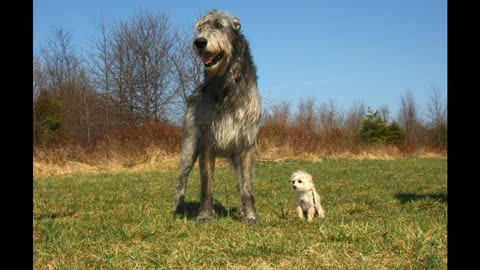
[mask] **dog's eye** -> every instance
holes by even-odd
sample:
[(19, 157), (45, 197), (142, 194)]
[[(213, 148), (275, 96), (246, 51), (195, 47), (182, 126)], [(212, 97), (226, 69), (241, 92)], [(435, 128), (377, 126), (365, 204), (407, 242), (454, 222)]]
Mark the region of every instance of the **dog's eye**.
[(202, 27), (198, 27), (197, 29), (197, 33), (198, 31), (199, 33), (202, 31)]
[(298, 180), (298, 183), (302, 183), (302, 180)]
[(218, 21), (214, 23), (214, 27), (218, 29), (224, 28), (223, 27), (223, 25), (219, 22)]

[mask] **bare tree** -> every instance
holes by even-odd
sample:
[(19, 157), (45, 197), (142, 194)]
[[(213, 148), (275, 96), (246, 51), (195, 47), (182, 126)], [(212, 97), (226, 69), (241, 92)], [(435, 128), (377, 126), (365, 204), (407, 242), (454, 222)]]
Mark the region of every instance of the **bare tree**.
[(38, 109), (41, 107), (41, 101), (42, 91), (45, 91), (44, 77), (43, 70), (41, 63), (41, 58), (39, 53), (33, 53), (33, 63), (32, 78), (33, 88), (32, 95), (33, 117), (33, 139), (34, 145), (40, 142), (43, 136), (46, 129), (45, 124), (42, 118), (46, 118), (44, 112), (41, 117), (42, 112)]
[(311, 131), (310, 132), (315, 130), (317, 125), (317, 120), (315, 116), (315, 97), (311, 97), (306, 99), (301, 98), (299, 101), (298, 107), (298, 111), (295, 118), (295, 123), (300, 126), (307, 131)]
[(40, 95), (40, 91), (45, 88), (45, 80), (42, 66), (40, 56), (37, 52), (33, 56), (33, 66), (32, 77), (33, 87), (32, 98), (34, 109), (35, 107), (36, 101)]
[(420, 125), (420, 121), (418, 115), (418, 106), (415, 101), (414, 97), (411, 91), (407, 90), (404, 96), (401, 97), (401, 102), (399, 111), (398, 116), (398, 122), (404, 133), (407, 143), (417, 143), (419, 138), (417, 137)]
[(285, 126), (287, 125), (291, 117), (290, 102), (286, 101), (277, 104), (273, 104), (267, 112), (266, 108), (265, 111), (263, 115), (264, 121), (266, 124), (277, 124)]
[[(78, 142), (89, 143), (95, 134), (100, 133), (105, 125), (105, 117), (97, 117), (104, 114), (103, 105), (91, 82), (82, 58), (77, 56), (70, 34), (61, 27), (54, 30), (52, 36), (34, 57), (34, 92), (39, 91), (40, 102), (38, 104), (34, 98), (34, 125), (37, 142), (41, 142), (42, 138), (47, 140), (60, 134), (68, 142), (76, 143)], [(36, 105), (41, 107), (36, 109)]]
[(92, 125), (91, 121), (92, 107), (92, 100), (95, 98), (90, 96), (91, 91), (92, 93), (85, 70), (82, 70), (80, 76), (79, 81), (76, 86), (77, 87), (76, 91), (78, 92), (79, 96), (79, 101), (78, 105), (80, 110), (80, 127), (84, 136), (86, 143), (90, 143), (92, 134)]
[(74, 84), (79, 75), (80, 62), (77, 56), (75, 55), (70, 33), (64, 30), (63, 27), (59, 27), (54, 30), (54, 36), (46, 41), (46, 46), (41, 49), (41, 54), (43, 59), (45, 71), (45, 79), (46, 87), (58, 97), (65, 95), (71, 84)]
[(366, 115), (366, 109), (365, 105), (363, 101), (355, 100), (352, 105), (350, 109), (346, 114), (344, 125), (347, 131), (352, 135), (356, 132), (361, 128), (361, 124)]
[(79, 94), (75, 91), (80, 80), (80, 75), (82, 68), (81, 61), (75, 53), (74, 47), (71, 38), (71, 34), (60, 27), (54, 29), (52, 37), (46, 41), (46, 45), (41, 47), (39, 57), (41, 58), (44, 90), (50, 93), (43, 96), (49, 99), (48, 103), (53, 104), (58, 103), (60, 105), (60, 116), (61, 130), (66, 134), (73, 136), (79, 132), (78, 127), (79, 112), (78, 107)]
[(111, 106), (112, 100), (111, 96), (112, 80), (112, 53), (111, 51), (112, 47), (110, 43), (111, 34), (102, 16), (97, 24), (97, 28), (99, 32), (99, 36), (94, 40), (92, 45), (93, 49), (90, 56), (93, 61), (90, 61), (90, 67), (89, 71), (92, 82), (96, 88), (99, 95), (103, 96), (105, 109), (105, 121), (104, 125), (107, 135), (110, 133), (110, 129), (112, 125), (111, 120)]
[(137, 91), (139, 99), (139, 104), (143, 110), (143, 114), (144, 120), (165, 120), (167, 117), (167, 108), (172, 100), (177, 94), (174, 84), (175, 81), (172, 70), (173, 64), (170, 57), (173, 47), (173, 36), (170, 28), (168, 15), (162, 14), (157, 14), (140, 11), (132, 20), (133, 28), (130, 44), (133, 44), (134, 58), (137, 65), (137, 75), (140, 80)]
[(322, 103), (319, 107), (318, 112), (319, 110), (319, 116), (320, 128), (324, 131), (331, 131), (332, 129), (336, 129), (341, 127), (341, 123), (343, 122), (343, 116), (341, 112), (337, 110), (337, 109), (332, 99), (327, 103)]
[(431, 93), (429, 102), (426, 110), (429, 121), (430, 135), (433, 143), (438, 146), (445, 146), (447, 142), (447, 103), (443, 96), (441, 91), (438, 85), (434, 84), (431, 87)]
[(382, 105), (378, 110), (379, 113), (383, 121), (385, 121), (385, 123), (388, 123), (390, 119), (390, 111), (388, 107), (388, 105)]
[(107, 27), (101, 20), (99, 27), (99, 37), (97, 38), (92, 66), (96, 69), (95, 79), (102, 92), (115, 103), (117, 114), (127, 118), (132, 123), (154, 120), (168, 120), (169, 114), (172, 109), (172, 102), (178, 95), (177, 81), (174, 71), (174, 62), (172, 58), (174, 46), (174, 35), (169, 22), (169, 18), (166, 14), (139, 10), (128, 20), (119, 22)]
[(188, 98), (193, 90), (201, 84), (202, 76), (202, 63), (199, 57), (194, 52), (192, 48), (192, 35), (184, 28), (183, 28), (174, 34), (176, 44), (175, 45), (175, 51), (172, 58), (173, 58), (174, 69), (178, 82), (178, 87), (183, 107), (186, 106)]
[(128, 41), (126, 37), (128, 32), (127, 24), (123, 22), (120, 22), (112, 26), (109, 44), (111, 53), (110, 52), (108, 62), (110, 66), (109, 72), (111, 72), (111, 82), (108, 84), (112, 87), (111, 89), (112, 99), (115, 105), (115, 113), (118, 117), (131, 123), (135, 122), (135, 114), (134, 89), (128, 92), (128, 88), (133, 84), (128, 82), (130, 82), (134, 76), (131, 74), (132, 68), (131, 68), (128, 45)]
[(443, 98), (441, 91), (438, 85), (435, 84), (431, 86), (430, 102), (427, 105), (427, 116), (430, 121), (429, 121), (432, 126), (439, 126), (447, 123), (447, 112), (446, 99)]

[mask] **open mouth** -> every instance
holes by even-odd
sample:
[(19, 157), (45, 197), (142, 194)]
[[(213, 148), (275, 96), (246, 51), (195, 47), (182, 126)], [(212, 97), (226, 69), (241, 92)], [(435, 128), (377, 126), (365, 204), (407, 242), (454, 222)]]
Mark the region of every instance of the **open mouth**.
[(214, 65), (223, 58), (223, 53), (221, 53), (214, 55), (210, 54), (206, 54), (202, 59), (202, 63), (203, 62), (205, 67), (211, 67)]

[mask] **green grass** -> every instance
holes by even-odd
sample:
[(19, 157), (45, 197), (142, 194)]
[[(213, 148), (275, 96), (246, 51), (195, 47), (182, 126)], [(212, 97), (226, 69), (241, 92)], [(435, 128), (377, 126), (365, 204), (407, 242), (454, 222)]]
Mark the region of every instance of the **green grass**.
[[(186, 197), (189, 213), (186, 218), (174, 219), (171, 214), (174, 187), (176, 182), (176, 171), (155, 171), (131, 173), (78, 174), (34, 178), (34, 269), (41, 269), (223, 269), (227, 268), (244, 269), (447, 269), (447, 159), (400, 159), (391, 161), (369, 160), (330, 160), (318, 163), (292, 161), (256, 163), (256, 185), (257, 207), (261, 225), (249, 226), (239, 222), (239, 201), (233, 174), (230, 168), (217, 169), (215, 173), (215, 208), (218, 215), (210, 224), (198, 225), (194, 217), (198, 213), (199, 173), (196, 169), (191, 174)], [(288, 180), (293, 171), (300, 169), (313, 174), (326, 214), (325, 219), (309, 224), (298, 220), (294, 208), (293, 191)]]

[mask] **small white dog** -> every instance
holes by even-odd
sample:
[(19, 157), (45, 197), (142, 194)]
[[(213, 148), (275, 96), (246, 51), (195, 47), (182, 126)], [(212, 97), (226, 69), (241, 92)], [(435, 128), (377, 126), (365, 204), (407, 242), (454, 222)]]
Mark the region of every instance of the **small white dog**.
[(295, 191), (295, 202), (297, 213), (300, 219), (304, 220), (306, 216), (308, 221), (309, 222), (313, 222), (314, 217), (318, 217), (323, 218), (325, 213), (320, 203), (320, 197), (314, 187), (313, 177), (309, 174), (302, 171), (298, 171), (293, 173), (290, 180), (293, 184), (293, 188)]

